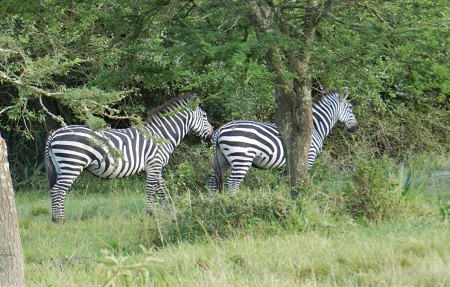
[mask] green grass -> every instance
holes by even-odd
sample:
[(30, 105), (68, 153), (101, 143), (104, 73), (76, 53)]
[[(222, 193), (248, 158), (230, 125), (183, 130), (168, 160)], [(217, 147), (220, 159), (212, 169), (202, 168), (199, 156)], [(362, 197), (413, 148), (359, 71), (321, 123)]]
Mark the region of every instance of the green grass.
[[(418, 158), (410, 161), (404, 168), (412, 171), (412, 193), (392, 209), (396, 217), (379, 220), (362, 219), (348, 211), (346, 190), (352, 174), (330, 170), (314, 171), (313, 184), (297, 202), (290, 201), (287, 189), (277, 173), (267, 174), (268, 181), (264, 181), (264, 172), (254, 171), (240, 191), (234, 195), (207, 196), (199, 191), (173, 194), (174, 211), (166, 213), (158, 208), (152, 218), (145, 213), (144, 180), (140, 176), (129, 179), (104, 181), (85, 174), (66, 197), (67, 222), (63, 224), (51, 223), (50, 199), (44, 180), (35, 179), (34, 185), (15, 193), (25, 260), (27, 286), (101, 286), (106, 282), (118, 286), (152, 286), (445, 286), (450, 285), (450, 227), (450, 204), (450, 177), (446, 174), (450, 169), (450, 160), (443, 158), (428, 161)], [(395, 187), (392, 182), (384, 186), (375, 178), (361, 185), (353, 184), (353, 188), (359, 191), (367, 189), (373, 182), (377, 188)], [(376, 176), (377, 167), (363, 164), (359, 169)], [(387, 173), (394, 176), (401, 175), (396, 168)], [(256, 181), (260, 188), (250, 188)], [(168, 186), (175, 186), (178, 182), (168, 182)]]
[(345, 286), (444, 286), (450, 284), (450, 253), (443, 238), (449, 239), (448, 227), (435, 226), (425, 227), (394, 225), (372, 228), (350, 228), (339, 234), (325, 235), (315, 232), (284, 234), (267, 238), (250, 236), (242, 238), (236, 238), (223, 242), (215, 242), (205, 245), (182, 245), (168, 248), (158, 254), (163, 261), (166, 272), (170, 274), (168, 282), (171, 286)]

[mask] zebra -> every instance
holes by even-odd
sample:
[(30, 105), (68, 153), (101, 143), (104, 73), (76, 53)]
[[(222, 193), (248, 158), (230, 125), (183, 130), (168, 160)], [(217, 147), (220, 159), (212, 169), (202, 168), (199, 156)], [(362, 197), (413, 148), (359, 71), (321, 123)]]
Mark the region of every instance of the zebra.
[(213, 129), (207, 118), (207, 114), (199, 107), (195, 94), (185, 93), (150, 112), (144, 126), (140, 128), (112, 129), (100, 131), (95, 131), (85, 126), (77, 125), (72, 125), (58, 129), (49, 136), (46, 142), (45, 153), (45, 167), (51, 190), (52, 222), (65, 221), (64, 201), (67, 191), (84, 169), (99, 177), (104, 178), (124, 178), (142, 171), (146, 171), (146, 204), (147, 210), (151, 215), (153, 203), (153, 197), (157, 194), (164, 209), (167, 209), (167, 202), (165, 198), (165, 188), (162, 178), (162, 168), (168, 164), (169, 158), (178, 144), (188, 132), (194, 132), (206, 140), (210, 139)]
[[(229, 191), (236, 191), (251, 166), (264, 169), (280, 168), (286, 165), (285, 147), (279, 131), (275, 124), (242, 120), (237, 120), (225, 124), (216, 130), (211, 139), (214, 155), (214, 171), (209, 180), (209, 188), (212, 193), (223, 188), (222, 178), (231, 168), (231, 172), (225, 187)], [(331, 90), (322, 94), (314, 100), (312, 108), (313, 116), (313, 126), (312, 139), (308, 155), (308, 168), (312, 167), (316, 157), (322, 147), (323, 141), (337, 121), (344, 122), (349, 132), (355, 132), (358, 128), (358, 123), (352, 111), (352, 104), (347, 101), (348, 94), (347, 90), (342, 100), (338, 91)]]

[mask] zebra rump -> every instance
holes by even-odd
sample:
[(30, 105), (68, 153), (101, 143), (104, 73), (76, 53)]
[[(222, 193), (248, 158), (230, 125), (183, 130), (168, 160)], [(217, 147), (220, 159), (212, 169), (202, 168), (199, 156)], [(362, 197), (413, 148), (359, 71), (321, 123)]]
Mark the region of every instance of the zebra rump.
[(211, 140), (213, 148), (214, 158), (214, 172), (211, 176), (210, 181), (210, 187), (211, 191), (222, 190), (224, 185), (223, 180), (225, 174), (231, 169), (231, 173), (227, 183), (227, 189), (232, 190), (236, 190), (250, 167), (269, 169), (282, 168), (285, 164), (285, 158), (284, 153), (285, 149), (285, 145), (276, 125), (275, 124), (251, 121), (237, 120), (225, 124), (215, 131)]

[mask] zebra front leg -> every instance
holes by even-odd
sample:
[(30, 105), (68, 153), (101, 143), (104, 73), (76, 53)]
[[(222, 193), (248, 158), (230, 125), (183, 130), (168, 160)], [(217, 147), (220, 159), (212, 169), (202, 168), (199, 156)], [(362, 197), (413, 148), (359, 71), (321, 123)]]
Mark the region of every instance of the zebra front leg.
[(151, 171), (147, 173), (147, 213), (151, 215), (153, 214), (154, 202), (154, 198), (156, 194), (159, 196), (163, 209), (167, 210), (167, 201), (165, 197), (165, 188), (164, 184), (162, 180), (162, 176), (161, 172), (155, 172)]
[(313, 135), (313, 137), (312, 140), (308, 154), (308, 169), (312, 168), (314, 164), (316, 158), (319, 152), (322, 147), (322, 143), (323, 139), (315, 139)]

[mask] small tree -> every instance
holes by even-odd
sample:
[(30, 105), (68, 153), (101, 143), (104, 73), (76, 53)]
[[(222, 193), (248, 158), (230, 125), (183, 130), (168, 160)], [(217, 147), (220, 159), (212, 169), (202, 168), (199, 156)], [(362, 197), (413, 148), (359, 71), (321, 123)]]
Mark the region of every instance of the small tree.
[(9, 287), (16, 287), (25, 286), (23, 254), (20, 237), (17, 212), (16, 210), (12, 183), (10, 175), (6, 144), (0, 135), (0, 286)]

